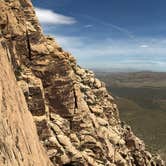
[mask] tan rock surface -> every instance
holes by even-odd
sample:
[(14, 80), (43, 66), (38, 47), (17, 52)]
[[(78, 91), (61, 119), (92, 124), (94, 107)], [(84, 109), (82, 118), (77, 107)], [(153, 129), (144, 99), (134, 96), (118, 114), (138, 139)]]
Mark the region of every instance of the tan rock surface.
[[(18, 83), (22, 89), (29, 107), (29, 111), (33, 114), (40, 140), (44, 147), (53, 164), (61, 166), (67, 164), (81, 166), (116, 166), (158, 166), (164, 165), (158, 156), (149, 155), (142, 141), (136, 137), (128, 126), (121, 124), (117, 107), (112, 96), (107, 91), (104, 84), (95, 78), (94, 73), (78, 66), (72, 55), (66, 52), (55, 42), (53, 38), (44, 36), (41, 29), (32, 6), (29, 0), (18, 0), (10, 1), (0, 1), (0, 18), (4, 18), (0, 20), (0, 33), (2, 46), (6, 51), (5, 55), (7, 56), (16, 75)], [(21, 118), (23, 122), (27, 123), (31, 118), (25, 116)], [(45, 157), (41, 160), (43, 164), (48, 161)], [(10, 95), (15, 97), (16, 93), (14, 89)], [(4, 95), (2, 93), (0, 100), (2, 100)], [(35, 158), (38, 161), (40, 154)], [(23, 124), (22, 128), (27, 128)], [(35, 139), (37, 146), (39, 143)], [(15, 116), (11, 119), (15, 120)]]
[(47, 166), (51, 166), (48, 158), (44, 150), (39, 141), (36, 130), (35, 124), (33, 123), (33, 119), (31, 115), (28, 110), (27, 105), (22, 92), (18, 86), (13, 72), (12, 67), (8, 60), (6, 52), (0, 42), (0, 53), (1, 51), (0, 58), (0, 166), (30, 166), (34, 165)]

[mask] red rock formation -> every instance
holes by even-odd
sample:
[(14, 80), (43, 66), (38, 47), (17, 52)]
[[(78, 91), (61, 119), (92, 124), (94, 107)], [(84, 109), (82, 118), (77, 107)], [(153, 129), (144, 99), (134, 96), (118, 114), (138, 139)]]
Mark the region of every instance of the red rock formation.
[[(108, 93), (103, 83), (96, 79), (93, 72), (83, 69), (77, 65), (75, 60), (70, 54), (66, 52), (55, 42), (53, 38), (49, 37), (43, 35), (31, 3), (27, 0), (19, 0), (9, 1), (0, 1), (0, 29), (1, 41), (3, 49), (14, 71), (18, 82), (24, 93), (29, 109), (33, 116), (37, 127), (39, 138), (52, 162), (55, 165), (63, 165), (68, 164), (72, 165), (113, 166), (129, 166), (164, 165), (162, 161), (159, 157), (152, 156), (149, 152), (146, 151), (143, 142), (134, 135), (128, 126), (121, 124), (117, 107), (112, 96)], [(26, 123), (32, 117), (26, 118), (26, 116), (21, 119)], [(43, 158), (43, 164), (49, 160)], [(39, 143), (35, 138), (33, 142)], [(36, 154), (36, 159), (40, 157), (40, 152), (38, 157)], [(14, 87), (12, 93), (15, 94)], [(24, 124), (22, 127), (26, 130)]]

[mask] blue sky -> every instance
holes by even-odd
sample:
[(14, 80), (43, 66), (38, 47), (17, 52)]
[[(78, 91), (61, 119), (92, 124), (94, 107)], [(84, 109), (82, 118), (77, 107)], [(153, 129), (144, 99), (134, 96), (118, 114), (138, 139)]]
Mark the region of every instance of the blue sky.
[(64, 49), (72, 53), (76, 57), (79, 64), (84, 67), (89, 68), (114, 69), (121, 70), (121, 71), (134, 69), (135, 70), (143, 70), (166, 71), (166, 1), (164, 0), (101, 0), (49, 0), (45, 1), (41, 0), (32, 0), (33, 4), (35, 5), (37, 14), (45, 33), (55, 36), (58, 43), (63, 46)]

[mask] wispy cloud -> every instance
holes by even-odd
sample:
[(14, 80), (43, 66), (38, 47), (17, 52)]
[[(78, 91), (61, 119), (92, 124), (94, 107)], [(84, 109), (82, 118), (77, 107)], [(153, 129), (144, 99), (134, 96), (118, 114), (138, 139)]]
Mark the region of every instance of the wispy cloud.
[[(149, 44), (139, 45), (136, 41), (135, 43), (131, 40), (122, 39), (116, 40), (108, 39), (104, 41), (101, 41), (103, 42), (87, 40), (89, 39), (84, 37), (68, 36), (64, 36), (56, 35), (56, 38), (59, 43), (68, 51), (73, 53), (73, 54), (77, 59), (79, 63), (85, 67), (96, 68), (100, 68), (104, 67), (111, 68), (129, 68), (141, 70), (165, 70), (166, 66), (166, 56), (165, 39), (156, 39), (155, 41), (149, 38), (150, 39), (142, 39), (142, 41), (147, 41), (145, 42)], [(142, 49), (145, 48), (147, 49)]]
[(88, 24), (83, 26), (86, 28), (92, 28), (93, 26), (94, 25)]
[[(78, 52), (78, 57), (79, 55), (88, 56), (92, 56), (97, 57), (105, 55), (106, 56), (114, 56), (118, 55), (123, 56), (127, 55), (130, 56), (130, 55), (134, 57), (138, 55), (142, 56), (151, 55), (155, 55), (156, 57), (159, 55), (165, 55), (166, 53), (165, 43), (164, 40), (159, 39), (152, 43), (151, 39), (146, 39), (146, 41), (150, 45), (138, 45), (138, 43), (131, 40), (123, 39), (114, 39), (114, 40), (109, 38), (104, 41), (100, 42), (102, 41), (89, 40), (88, 38), (83, 37), (69, 36), (55, 35), (58, 42), (64, 47), (68, 50), (71, 51), (80, 50), (80, 52)], [(144, 41), (145, 39), (139, 39), (140, 41), (142, 40)], [(146, 49), (141, 49), (143, 48), (148, 48)]]
[(140, 45), (141, 48), (148, 48), (150, 46), (148, 45), (143, 44), (145, 45)]
[(56, 13), (51, 10), (39, 8), (34, 9), (36, 10), (36, 13), (39, 19), (42, 24), (57, 24), (64, 25), (62, 24), (67, 25), (75, 24), (77, 22), (75, 18), (67, 16), (57, 13)]

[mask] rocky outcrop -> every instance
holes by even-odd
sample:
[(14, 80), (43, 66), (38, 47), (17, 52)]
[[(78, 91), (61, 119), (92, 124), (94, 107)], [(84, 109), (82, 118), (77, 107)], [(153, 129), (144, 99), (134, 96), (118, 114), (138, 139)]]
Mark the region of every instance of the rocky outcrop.
[(29, 111), (23, 94), (21, 90), (17, 84), (11, 65), (8, 58), (8, 54), (6, 53), (6, 49), (0, 42), (0, 166), (30, 166), (35, 165), (46, 166), (50, 166), (52, 165), (49, 160), (44, 150), (39, 141), (36, 130), (35, 124), (33, 123), (33, 119)]
[[(155, 166), (160, 166), (164, 165), (159, 156), (153, 156), (145, 150), (145, 146), (143, 142), (134, 135), (129, 127), (121, 123), (118, 113), (118, 110), (113, 98), (107, 91), (103, 83), (96, 79), (93, 72), (83, 69), (77, 65), (75, 60), (72, 55), (66, 52), (50, 37), (44, 36), (40, 27), (31, 3), (27, 0), (17, 0), (11, 1), (5, 0), (0, 2), (0, 30), (1, 42), (4, 53), (8, 59), (17, 79), (18, 85), (21, 87), (27, 102), (29, 110), (32, 114), (37, 127), (37, 130), (40, 140), (53, 164), (61, 166), (66, 164), (70, 165), (97, 166), (115, 166), (144, 166), (148, 165)], [(22, 115), (22, 122), (29, 123), (30, 116)], [(39, 149), (39, 143), (35, 138), (34, 141), (38, 146), (33, 146), (34, 149)], [(43, 164), (49, 161), (44, 156), (41, 161)], [(22, 128), (26, 129), (25, 125), (20, 124)], [(36, 157), (37, 161), (40, 157), (40, 153)], [(22, 102), (17, 103), (22, 105)], [(16, 130), (15, 125), (13, 130)], [(13, 93), (15, 93), (13, 86)]]

